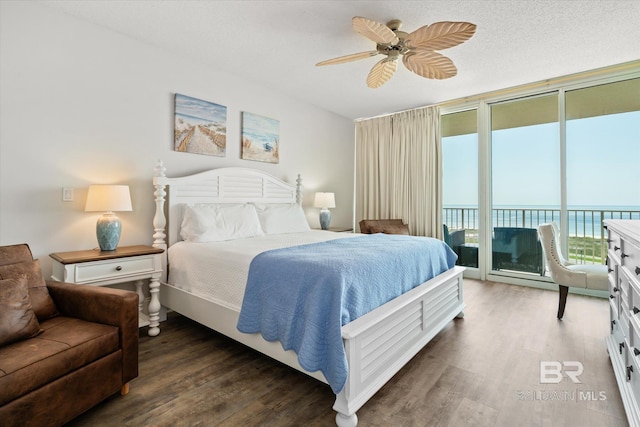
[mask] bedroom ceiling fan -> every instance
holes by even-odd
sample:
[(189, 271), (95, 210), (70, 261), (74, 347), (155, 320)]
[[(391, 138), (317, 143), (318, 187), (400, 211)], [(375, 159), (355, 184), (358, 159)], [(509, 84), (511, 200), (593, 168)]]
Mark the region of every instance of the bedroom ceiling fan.
[(399, 30), (402, 24), (401, 20), (391, 20), (386, 25), (376, 21), (361, 17), (354, 17), (352, 21), (354, 30), (376, 43), (376, 50), (347, 55), (319, 62), (317, 66), (337, 64), (368, 58), (381, 54), (387, 56), (372, 67), (367, 79), (367, 85), (371, 88), (378, 88), (388, 81), (396, 71), (399, 57), (402, 56), (402, 61), (406, 68), (423, 77), (431, 79), (445, 79), (457, 75), (457, 70), (451, 59), (435, 51), (452, 47), (460, 44), (472, 37), (476, 29), (476, 25), (468, 22), (453, 22), (443, 21), (424, 26), (410, 33)]

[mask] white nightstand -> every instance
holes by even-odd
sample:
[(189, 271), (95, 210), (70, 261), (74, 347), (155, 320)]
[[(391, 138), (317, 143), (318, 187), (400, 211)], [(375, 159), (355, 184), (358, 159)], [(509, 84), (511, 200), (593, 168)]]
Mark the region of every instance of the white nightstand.
[[(139, 327), (149, 326), (148, 335), (153, 336), (159, 335), (159, 313), (161, 308), (158, 294), (160, 285), (159, 280), (162, 274), (161, 257), (163, 250), (150, 246), (139, 245), (119, 247), (114, 251), (89, 250), (53, 253), (49, 255), (53, 260), (52, 280), (70, 283), (103, 286), (126, 282), (135, 281), (136, 289), (140, 299), (140, 308)], [(144, 297), (142, 290), (143, 282), (149, 278), (149, 290), (151, 297), (148, 307), (148, 317), (142, 312)]]

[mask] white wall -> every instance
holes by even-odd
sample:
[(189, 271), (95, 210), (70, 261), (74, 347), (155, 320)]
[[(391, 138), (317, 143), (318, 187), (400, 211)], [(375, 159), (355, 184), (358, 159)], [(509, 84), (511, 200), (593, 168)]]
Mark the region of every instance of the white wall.
[[(40, 258), (46, 276), (51, 268), (48, 253), (96, 248), (95, 223), (98, 214), (83, 212), (88, 185), (96, 183), (115, 183), (131, 185), (133, 212), (119, 213), (124, 227), (120, 245), (151, 244), (154, 205), (151, 182), (156, 159), (164, 159), (168, 176), (178, 176), (217, 167), (238, 166), (259, 168), (292, 183), (300, 172), (305, 188), (304, 205), (311, 227), (318, 226), (318, 210), (311, 207), (314, 191), (335, 191), (337, 208), (333, 210), (332, 225), (351, 225), (353, 214), (353, 121), (304, 103), (174, 53), (162, 50), (40, 5), (27, 2), (0, 1), (0, 245), (29, 242), (35, 257)], [(227, 154), (225, 158), (173, 152), (173, 97), (176, 92), (227, 106)], [(246, 111), (278, 119), (280, 123), (280, 164), (272, 164), (240, 160), (240, 111)], [(62, 202), (62, 187), (75, 188), (74, 202)]]

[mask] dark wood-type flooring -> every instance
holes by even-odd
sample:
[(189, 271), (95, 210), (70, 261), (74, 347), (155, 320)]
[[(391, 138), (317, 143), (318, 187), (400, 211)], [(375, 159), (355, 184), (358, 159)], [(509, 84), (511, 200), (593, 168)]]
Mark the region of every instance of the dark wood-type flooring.
[[(465, 279), (465, 318), (454, 320), (369, 401), (358, 412), (360, 426), (627, 426), (626, 418), (604, 342), (608, 329), (608, 302), (602, 299), (569, 294), (564, 321), (556, 320), (558, 292)], [(131, 392), (126, 396), (113, 396), (72, 422), (73, 426), (334, 426), (333, 397), (329, 387), (177, 314), (171, 314), (157, 337), (148, 337), (144, 328), (140, 332), (140, 376), (131, 383)], [(577, 361), (585, 365), (580, 384), (575, 384), (566, 376), (560, 384), (540, 384), (540, 361)]]

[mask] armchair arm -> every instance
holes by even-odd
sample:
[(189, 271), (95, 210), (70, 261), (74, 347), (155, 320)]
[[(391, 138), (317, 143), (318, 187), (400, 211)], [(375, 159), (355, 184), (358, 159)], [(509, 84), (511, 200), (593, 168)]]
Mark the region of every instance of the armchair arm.
[(92, 322), (110, 325), (118, 327), (123, 360), (123, 385), (138, 376), (138, 342), (139, 338), (138, 321), (139, 317), (138, 294), (134, 292), (118, 289), (85, 285), (81, 285), (52, 281), (46, 281), (49, 292), (61, 314)]

